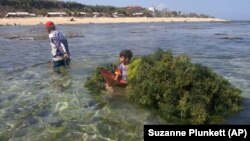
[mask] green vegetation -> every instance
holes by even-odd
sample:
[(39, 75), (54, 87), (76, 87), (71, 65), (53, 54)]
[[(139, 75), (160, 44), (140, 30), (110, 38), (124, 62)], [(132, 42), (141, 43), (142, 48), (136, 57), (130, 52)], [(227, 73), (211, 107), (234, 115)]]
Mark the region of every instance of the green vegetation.
[[(241, 90), (232, 86), (227, 80), (212, 71), (212, 69), (198, 64), (191, 63), (190, 58), (185, 55), (173, 56), (171, 51), (164, 51), (160, 49), (153, 54), (141, 57), (140, 59), (135, 59), (130, 65), (128, 74), (129, 76), (129, 84), (127, 88), (129, 92), (129, 99), (134, 102), (146, 108), (157, 110), (162, 117), (168, 121), (192, 124), (208, 124), (219, 123), (229, 115), (239, 111), (242, 109), (241, 96)], [(103, 81), (98, 70), (90, 77), (85, 86), (89, 88), (95, 88), (99, 81)]]
[(155, 13), (154, 13), (146, 8), (145, 8), (138, 6), (119, 7), (109, 6), (95, 5), (95, 6), (80, 4), (80, 3), (68, 1), (66, 2), (58, 0), (1, 0), (0, 3), (0, 17), (2, 17), (8, 12), (18, 12), (22, 11), (34, 13), (34, 14), (39, 15), (46, 16), (48, 12), (65, 12), (70, 16), (79, 16), (79, 12), (86, 12), (88, 17), (89, 16), (93, 16), (92, 13), (95, 12), (100, 12), (101, 16), (107, 17), (111, 17), (113, 13), (118, 12), (116, 13), (126, 17), (130, 17), (133, 16), (133, 13), (143, 13), (143, 16), (150, 17), (156, 16), (157, 17), (197, 17), (206, 18), (210, 17), (210, 16), (202, 14), (197, 14), (193, 13), (185, 14), (180, 11), (171, 11), (167, 9), (164, 9), (160, 11), (155, 9)]
[(95, 70), (91, 75), (92, 76), (88, 77), (86, 83), (84, 85), (87, 89), (94, 93), (99, 93), (103, 90), (105, 89), (105, 81), (103, 77), (100, 72), (101, 69), (103, 68), (110, 71), (110, 72), (114, 73), (115, 67), (116, 69), (116, 64), (105, 64), (98, 66)]
[(241, 108), (241, 96), (240, 98), (241, 91), (238, 89), (233, 87), (227, 80), (213, 72), (211, 68), (206, 67), (199, 64), (194, 64), (190, 62), (190, 58), (185, 55), (181, 55), (173, 58), (171, 51), (158, 50), (154, 54), (142, 57), (140, 61), (134, 61), (129, 69), (129, 75), (131, 75), (129, 82), (129, 96), (131, 100), (147, 108), (157, 109), (164, 119), (169, 120), (178, 120), (189, 123), (196, 124), (212, 123), (217, 122), (232, 113), (239, 111)]

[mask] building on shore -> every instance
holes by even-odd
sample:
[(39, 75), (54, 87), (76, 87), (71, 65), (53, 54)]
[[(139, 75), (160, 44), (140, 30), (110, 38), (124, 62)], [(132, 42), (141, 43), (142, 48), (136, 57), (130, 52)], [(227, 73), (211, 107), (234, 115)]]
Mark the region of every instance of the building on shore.
[(141, 17), (145, 14), (141, 12), (136, 12), (138, 13), (133, 13), (132, 16), (135, 17)]
[(153, 18), (154, 16), (155, 18), (155, 11), (156, 11), (155, 7), (152, 6), (147, 9), (152, 13)]
[(92, 13), (93, 17), (100, 17), (102, 15), (98, 12), (94, 12)]
[(114, 12), (113, 14), (112, 12), (112, 17), (116, 18), (117, 16), (118, 18), (118, 12)]
[(119, 17), (125, 17), (125, 15), (123, 14), (119, 14), (118, 12), (114, 12), (113, 14), (112, 12), (112, 17), (116, 18)]
[(33, 14), (26, 12), (9, 12), (4, 16), (9, 17), (34, 17), (37, 15)]
[(79, 12), (79, 16), (85, 17), (87, 14), (86, 12)]
[(85, 12), (71, 12), (69, 16), (80, 17), (86, 17), (87, 15), (87, 13)]
[(45, 16), (48, 17), (65, 17), (69, 15), (64, 12), (47, 12), (49, 13)]

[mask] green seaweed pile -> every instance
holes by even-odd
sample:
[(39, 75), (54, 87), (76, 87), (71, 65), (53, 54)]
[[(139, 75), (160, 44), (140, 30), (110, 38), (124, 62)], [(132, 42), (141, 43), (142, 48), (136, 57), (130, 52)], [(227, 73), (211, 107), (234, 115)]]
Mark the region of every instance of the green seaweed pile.
[(97, 93), (97, 94), (101, 92), (103, 90), (105, 90), (105, 81), (103, 77), (100, 72), (102, 70), (100, 69), (105, 69), (113, 73), (114, 73), (115, 69), (117, 65), (118, 64), (112, 64), (108, 63), (110, 64), (102, 64), (97, 67), (96, 68), (94, 72), (88, 77), (87, 76), (87, 81), (85, 82), (84, 87), (85, 87), (90, 91), (93, 93)]
[[(159, 49), (153, 54), (147, 55), (133, 60), (129, 66), (128, 75), (129, 84), (126, 89), (128, 90), (130, 100), (146, 108), (158, 111), (158, 112), (165, 120), (178, 123), (199, 124), (210, 124), (222, 122), (226, 117), (242, 109), (241, 96), (241, 90), (231, 85), (228, 80), (225, 79), (217, 74), (210, 68), (197, 64), (192, 63), (189, 57), (185, 55), (181, 55), (174, 57), (170, 50), (166, 51)], [(99, 72), (100, 68), (99, 66), (88, 80), (85, 85), (90, 91), (93, 87), (97, 91), (97, 84), (104, 81)]]
[(175, 121), (179, 121), (192, 124), (199, 124), (216, 123), (222, 120), (227, 116), (235, 112), (239, 111), (242, 107), (240, 94), (242, 94), (240, 90), (232, 86), (227, 80), (213, 72), (212, 69), (198, 64), (191, 63), (189, 57), (185, 55), (180, 55), (176, 57), (173, 57), (172, 52), (159, 49), (154, 54), (145, 56), (132, 62), (129, 68), (129, 87), (128, 85), (130, 99), (143, 106), (149, 108), (157, 109), (162, 117), (167, 120)]

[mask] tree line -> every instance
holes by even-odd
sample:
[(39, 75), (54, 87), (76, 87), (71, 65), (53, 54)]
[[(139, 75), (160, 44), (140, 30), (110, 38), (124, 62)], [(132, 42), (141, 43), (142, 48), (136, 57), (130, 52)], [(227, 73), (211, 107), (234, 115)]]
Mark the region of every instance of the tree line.
[(186, 14), (179, 11), (171, 11), (166, 9), (160, 10), (156, 10), (153, 12), (145, 8), (139, 6), (119, 7), (110, 6), (94, 5), (96, 6), (81, 4), (81, 3), (66, 1), (67, 2), (56, 0), (0, 0), (0, 16), (3, 17), (8, 12), (15, 12), (20, 11), (34, 13), (34, 14), (39, 15), (46, 16), (48, 12), (65, 12), (70, 16), (77, 16), (79, 12), (84, 12), (88, 13), (99, 12), (103, 14), (103, 16), (109, 17), (112, 16), (112, 13), (118, 13), (123, 15), (127, 17), (131, 17), (134, 13), (138, 12), (143, 13), (143, 16), (150, 17), (199, 17), (206, 18), (210, 17), (210, 16), (203, 14), (190, 13)]

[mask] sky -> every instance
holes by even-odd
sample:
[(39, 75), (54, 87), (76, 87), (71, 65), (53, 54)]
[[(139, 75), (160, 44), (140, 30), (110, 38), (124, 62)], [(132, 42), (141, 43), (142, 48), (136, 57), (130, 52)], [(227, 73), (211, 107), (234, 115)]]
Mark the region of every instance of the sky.
[(75, 1), (83, 4), (90, 5), (105, 5), (121, 7), (132, 6), (141, 6), (146, 8), (152, 6), (153, 6), (160, 10), (164, 8), (166, 8), (169, 10), (176, 11), (180, 11), (184, 13), (188, 13), (193, 12), (199, 14), (204, 14), (218, 18), (220, 18), (228, 20), (250, 20), (250, 0), (65, 0), (68, 1)]

